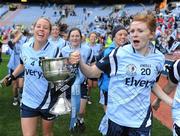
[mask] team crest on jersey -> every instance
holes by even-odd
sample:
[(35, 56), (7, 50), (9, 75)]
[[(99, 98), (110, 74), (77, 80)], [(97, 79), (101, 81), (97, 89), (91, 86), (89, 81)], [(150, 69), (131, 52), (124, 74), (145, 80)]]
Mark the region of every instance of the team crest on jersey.
[(129, 64), (128, 66), (127, 64), (126, 70), (126, 74), (132, 76), (136, 75), (136, 71), (137, 69), (135, 65), (133, 64)]

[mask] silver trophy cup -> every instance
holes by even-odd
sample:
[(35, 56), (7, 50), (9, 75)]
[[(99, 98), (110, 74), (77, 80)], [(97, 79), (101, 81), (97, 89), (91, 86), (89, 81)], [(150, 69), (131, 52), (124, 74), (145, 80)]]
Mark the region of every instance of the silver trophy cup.
[[(73, 74), (72, 69), (72, 68), (67, 62), (67, 58), (60, 57), (60, 58), (45, 59), (41, 59), (41, 65), (45, 78), (50, 82), (52, 87), (55, 87), (55, 90), (58, 90), (60, 88), (65, 88), (64, 83), (70, 79)], [(71, 110), (71, 106), (70, 102), (66, 99), (65, 95), (65, 91), (61, 91), (63, 92), (62, 94), (58, 96), (58, 98), (56, 102), (52, 107), (49, 112), (55, 115), (59, 115), (68, 114)]]

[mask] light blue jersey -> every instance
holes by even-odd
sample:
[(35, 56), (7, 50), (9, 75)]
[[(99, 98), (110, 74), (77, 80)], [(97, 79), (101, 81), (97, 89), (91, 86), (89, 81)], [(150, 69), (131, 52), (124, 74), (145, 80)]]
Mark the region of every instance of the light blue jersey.
[(162, 70), (164, 65), (165, 59), (164, 55), (156, 49), (155, 49), (153, 45), (150, 45), (151, 51), (147, 56), (143, 56), (135, 51), (131, 44), (130, 44), (123, 47), (114, 49), (109, 56), (99, 61), (96, 66), (104, 72), (110, 74), (110, 82), (109, 84), (108, 95), (107, 114), (108, 118), (114, 122), (120, 125), (129, 127), (138, 128), (142, 125), (149, 126), (151, 125), (151, 119), (150, 100), (150, 96), (152, 88), (156, 82), (157, 77)]
[[(84, 82), (85, 78), (85, 77), (79, 68), (78, 67), (78, 71), (76, 75), (75, 81), (71, 87), (71, 110), (72, 110), (71, 114), (70, 129), (74, 128), (75, 127), (74, 125), (77, 121), (77, 116), (79, 112), (80, 107), (81, 91), (81, 84)], [(85, 64), (90, 63), (91, 59), (92, 59), (93, 55), (91, 48), (86, 45), (79, 45), (79, 47), (75, 48), (74, 48), (70, 45), (68, 45), (64, 47), (61, 52), (62, 52), (63, 57), (69, 57), (71, 52), (75, 51), (79, 51), (81, 53), (81, 57)]]
[(93, 44), (95, 45), (90, 45), (90, 43), (84, 43), (91, 48), (93, 52), (94, 57), (96, 58), (96, 56), (98, 56), (102, 48), (102, 45), (97, 43)]
[(33, 108), (47, 109), (51, 101), (50, 92), (48, 88), (48, 82), (45, 78), (43, 74), (42, 70), (40, 66), (40, 57), (44, 57), (53, 58), (57, 56), (59, 52), (58, 48), (55, 46), (54, 46), (48, 42), (46, 44), (41, 50), (37, 51), (35, 51), (33, 47), (34, 43), (33, 40), (31, 40), (23, 45), (21, 56), (21, 62), (24, 66), (25, 70), (25, 77), (23, 90), (22, 99), (22, 103), (27, 106)]
[(49, 42), (55, 46), (59, 47), (60, 51), (65, 45), (66, 47), (66, 41), (60, 37), (56, 39), (53, 39), (53, 37), (50, 37), (49, 40)]
[[(72, 46), (68, 44), (68, 45), (63, 48), (62, 48), (61, 52), (63, 57), (69, 57), (70, 53), (76, 50), (77, 52), (77, 50), (80, 51), (82, 60), (87, 64), (90, 63), (93, 57), (93, 53), (90, 47), (84, 44), (85, 45), (80, 45), (79, 47), (74, 49), (75, 48), (70, 47)], [(85, 77), (82, 73), (80, 69), (79, 70), (78, 75), (79, 73), (79, 78), (76, 78), (74, 85), (75, 84), (80, 84), (84, 82), (85, 78)]]
[(8, 64), (8, 68), (14, 70), (20, 63), (20, 54), (22, 46), (26, 41), (28, 39), (24, 36), (21, 36), (20, 40), (16, 43), (15, 44), (11, 53), (11, 54)]
[[(98, 81), (98, 85), (100, 89), (101, 90), (107, 92), (108, 90), (109, 83), (110, 79), (108, 75), (106, 73), (102, 73), (102, 74)], [(111, 51), (117, 47), (115, 43), (116, 42), (112, 42), (112, 44), (107, 48), (103, 51), (103, 56), (101, 57), (105, 57), (108, 56), (111, 52)]]
[(173, 83), (178, 85), (176, 89), (175, 96), (174, 94), (174, 99), (172, 109), (172, 116), (174, 123), (176, 123), (179, 127), (180, 125), (180, 59), (176, 61), (173, 65), (173, 73), (169, 73), (169, 77), (170, 79)]

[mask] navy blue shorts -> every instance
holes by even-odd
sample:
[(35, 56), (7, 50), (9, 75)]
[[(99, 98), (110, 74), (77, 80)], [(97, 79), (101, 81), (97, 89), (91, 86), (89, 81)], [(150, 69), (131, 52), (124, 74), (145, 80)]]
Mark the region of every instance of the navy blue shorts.
[(103, 91), (104, 99), (104, 105), (108, 106), (107, 105), (108, 99), (108, 92), (107, 91)]
[(179, 136), (180, 134), (180, 128), (175, 122), (173, 125), (173, 136)]
[(94, 81), (98, 81), (98, 78), (87, 78), (90, 80)]
[[(18, 75), (15, 79), (16, 80), (18, 78), (24, 78), (24, 71)], [(11, 74), (15, 71), (13, 69), (10, 69), (10, 74)]]
[(139, 128), (134, 128), (122, 126), (117, 124), (109, 119), (108, 122), (108, 128), (107, 135), (105, 136), (150, 136), (151, 132), (151, 126), (147, 127), (143, 126)]
[(88, 89), (87, 85), (87, 81), (84, 81), (81, 85), (81, 99), (87, 99), (87, 93)]
[[(81, 85), (81, 99), (87, 99), (87, 92), (88, 90), (87, 85), (87, 81), (84, 81)], [(71, 86), (66, 92), (66, 97), (69, 101), (71, 98)]]
[(36, 117), (41, 116), (41, 118), (42, 118), (49, 121), (53, 120), (58, 116), (49, 113), (49, 109), (34, 109), (27, 106), (23, 104), (21, 106), (21, 111), (20, 112), (21, 118), (23, 118)]

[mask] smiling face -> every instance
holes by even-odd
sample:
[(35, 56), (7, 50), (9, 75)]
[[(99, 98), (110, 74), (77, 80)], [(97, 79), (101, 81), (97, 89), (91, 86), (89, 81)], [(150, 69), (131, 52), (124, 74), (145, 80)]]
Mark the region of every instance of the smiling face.
[(60, 34), (60, 30), (59, 26), (55, 25), (54, 26), (53, 24), (51, 33), (52, 37), (57, 38), (58, 38), (59, 34)]
[(121, 46), (128, 41), (128, 32), (126, 30), (122, 29), (118, 31), (115, 35), (114, 40), (116, 44), (118, 47)]
[(34, 28), (34, 35), (35, 41), (41, 44), (45, 44), (47, 41), (50, 34), (51, 29), (51, 25), (49, 21), (47, 19), (41, 18), (35, 23)]
[(133, 46), (135, 50), (142, 52), (146, 51), (146, 48), (149, 46), (147, 46), (150, 40), (153, 38), (154, 34), (155, 33), (151, 32), (146, 23), (141, 21), (133, 21), (130, 26), (130, 31), (129, 29), (130, 34), (130, 38)]
[(98, 36), (94, 33), (91, 33), (89, 37), (90, 42), (91, 44), (95, 44), (97, 37)]
[(74, 30), (70, 32), (69, 36), (69, 40), (72, 46), (74, 47), (78, 47), (80, 45), (81, 41), (81, 35), (79, 31), (78, 30)]

